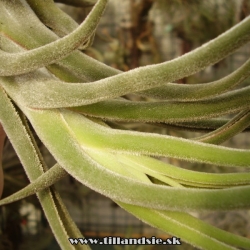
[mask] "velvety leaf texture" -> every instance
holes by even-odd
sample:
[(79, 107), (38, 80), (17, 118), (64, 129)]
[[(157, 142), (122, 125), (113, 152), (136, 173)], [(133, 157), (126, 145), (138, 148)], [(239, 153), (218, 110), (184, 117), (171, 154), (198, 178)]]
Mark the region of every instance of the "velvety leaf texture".
[[(2, 153), (6, 134), (20, 160), (30, 182), (27, 186), (13, 194), (0, 200), (0, 206), (20, 200), (32, 194), (36, 194), (55, 237), (62, 249), (91, 249), (88, 245), (71, 245), (69, 238), (84, 238), (68, 211), (54, 184), (69, 174), (81, 183), (111, 199), (124, 209), (146, 223), (176, 237), (200, 249), (250, 249), (250, 239), (220, 229), (192, 216), (189, 212), (212, 211), (226, 211), (236, 209), (250, 210), (250, 150), (219, 145), (242, 132), (248, 133), (250, 126), (250, 86), (241, 84), (250, 76), (250, 59), (226, 76), (208, 83), (184, 84), (174, 83), (179, 79), (190, 76), (226, 58), (238, 49), (250, 42), (250, 16), (246, 18), (214, 39), (184, 55), (166, 62), (138, 67), (124, 72), (96, 60), (80, 51), (92, 45), (98, 25), (109, 0), (61, 0), (56, 1), (16, 0), (12, 1), (0, 0), (0, 179), (0, 197), (5, 187), (3, 179), (5, 170), (2, 166)], [(54, 2), (62, 3), (88, 9), (89, 13), (84, 21), (79, 25)], [(201, 172), (182, 168), (182, 163), (189, 164), (223, 167), (228, 172), (221, 173)], [(56, 161), (55, 166), (47, 166), (35, 139), (37, 135)], [(202, 131), (204, 135), (188, 137), (183, 133), (181, 138), (174, 133), (170, 134), (168, 128)], [(155, 129), (142, 131), (143, 126)], [(167, 157), (169, 162), (162, 161), (160, 157)]]

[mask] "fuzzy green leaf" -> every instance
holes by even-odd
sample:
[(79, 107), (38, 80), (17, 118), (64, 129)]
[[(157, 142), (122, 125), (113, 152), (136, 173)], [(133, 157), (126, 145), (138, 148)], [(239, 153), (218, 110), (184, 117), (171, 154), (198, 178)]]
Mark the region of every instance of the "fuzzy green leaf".
[[(69, 173), (84, 184), (97, 191), (113, 199), (127, 203), (151, 208), (183, 211), (184, 210), (190, 210), (247, 208), (250, 206), (250, 202), (248, 198), (250, 194), (250, 186), (231, 188), (216, 190), (171, 188), (160, 185), (146, 185), (142, 183), (134, 181), (105, 168), (90, 157), (83, 149), (88, 148), (97, 152), (100, 150), (110, 150), (118, 152), (125, 152), (127, 146), (127, 153), (147, 153), (160, 150), (169, 156), (173, 150), (175, 155), (190, 154), (190, 160), (196, 159), (200, 161), (204, 157), (217, 164), (228, 165), (249, 166), (249, 151), (237, 150), (174, 138), (130, 132), (121, 132), (113, 134), (101, 127), (89, 122), (87, 119), (65, 110), (37, 110), (25, 109), (25, 112), (40, 137), (61, 166)], [(93, 132), (96, 133), (97, 137), (90, 136)], [(122, 144), (123, 150), (119, 149)], [(136, 139), (137, 135), (140, 140)], [(137, 152), (135, 148), (139, 148)]]
[[(228, 122), (230, 122), (230, 119), (224, 118), (218, 118), (216, 119), (210, 119), (198, 120), (182, 122), (178, 122), (154, 123), (147, 123), (150, 125), (166, 128), (171, 128), (181, 130), (187, 130), (201, 132), (210, 132), (214, 130), (218, 129), (223, 126)], [(242, 132), (249, 132), (250, 128), (249, 126)]]
[(237, 115), (224, 125), (216, 130), (212, 132), (202, 136), (195, 138), (195, 140), (203, 142), (216, 144), (220, 144), (225, 141), (240, 133), (250, 125), (250, 111), (248, 110), (244, 110)]
[[(178, 212), (154, 210), (147, 208), (126, 204), (115, 200), (116, 203), (126, 210), (145, 222), (166, 232), (181, 238), (183, 240), (199, 248), (208, 250), (212, 248), (215, 249), (236, 249), (231, 246), (244, 247), (248, 247), (250, 244), (250, 240), (246, 238), (229, 233), (205, 223), (202, 221), (187, 214)], [(147, 177), (146, 179), (141, 171), (133, 172), (133, 165), (136, 164), (145, 163), (153, 169), (157, 165), (157, 161), (159, 164), (166, 165), (161, 162), (151, 158), (140, 156), (125, 156), (125, 161), (121, 161), (121, 155), (115, 154), (113, 155), (107, 152), (99, 152), (87, 150), (91, 157), (99, 162), (109, 169), (117, 173), (133, 179), (141, 181), (146, 184), (150, 184), (151, 182)], [(124, 168), (118, 167), (120, 163), (125, 163)], [(133, 164), (129, 164), (130, 160), (132, 160)], [(128, 170), (127, 166), (131, 166)], [(168, 172), (170, 168), (165, 170)], [(132, 172), (134, 176), (130, 176)]]
[[(171, 61), (161, 64), (142, 67), (108, 78), (95, 82), (90, 85), (59, 83), (59, 82), (53, 81), (49, 83), (53, 86), (54, 91), (48, 91), (48, 87), (33, 81), (33, 89), (30, 85), (25, 92), (33, 90), (33, 94), (24, 98), (29, 106), (39, 108), (48, 108), (76, 106), (97, 102), (106, 99), (126, 94), (132, 92), (148, 89), (189, 75), (199, 71), (209, 65), (215, 63), (232, 52), (232, 50), (245, 43), (250, 39), (250, 35), (245, 30), (250, 27), (250, 18), (245, 18), (247, 19), (227, 32), (203, 46), (183, 56)], [(237, 41), (233, 38), (236, 33), (238, 36)], [(34, 96), (34, 99), (29, 102), (30, 96)], [(213, 114), (208, 113), (208, 117)], [(224, 45), (223, 49), (221, 48), (222, 44)], [(116, 120), (120, 118), (112, 118)], [(201, 112), (204, 116), (204, 111)], [(221, 110), (219, 114), (223, 113)], [(153, 121), (149, 119), (146, 121)]]
[[(37, 48), (53, 42), (57, 40), (58, 36), (49, 29), (41, 22), (30, 8), (27, 8), (27, 3), (17, 0), (15, 1), (0, 1), (0, 15), (5, 22), (0, 23), (0, 32), (5, 35), (3, 39), (12, 44), (14, 40), (15, 42), (22, 47), (30, 50), (31, 49)], [(47, 66), (51, 72), (64, 81), (90, 81), (97, 80), (119, 73), (120, 71), (101, 63), (78, 51), (73, 51), (68, 57), (55, 64)], [(59, 29), (63, 30), (64, 23), (58, 19), (58, 24), (61, 28)], [(26, 22), (28, 18), (29, 22)]]
[(110, 120), (127, 121), (154, 122), (182, 122), (194, 120), (205, 119), (239, 111), (245, 109), (250, 108), (250, 86), (241, 89), (228, 92), (220, 95), (214, 98), (193, 102), (171, 102), (163, 101), (159, 102), (131, 101), (119, 99), (120, 100), (110, 100), (94, 104), (70, 108), (73, 110), (92, 117), (97, 117)]
[(212, 249), (223, 249), (228, 250), (237, 249), (232, 246), (239, 247), (243, 247), (244, 249), (248, 249), (250, 245), (250, 240), (248, 239), (222, 230), (205, 223), (198, 219), (193, 217), (190, 215), (178, 212), (163, 211), (159, 211), (122, 203), (118, 203), (120, 206), (140, 219), (145, 222), (149, 224), (173, 235), (179, 237), (185, 241), (201, 249), (209, 250)]
[(0, 63), (0, 75), (5, 76), (22, 74), (53, 63), (64, 57), (68, 56), (69, 54), (83, 43), (87, 41), (94, 32), (99, 22), (99, 20), (106, 6), (107, 0), (99, 0), (89, 15), (83, 23), (74, 31), (70, 34), (49, 44), (45, 45), (41, 47), (30, 51), (17, 53), (14, 54), (5, 52), (2, 50), (0, 50), (0, 54), (1, 58)]
[(215, 96), (227, 91), (227, 90), (232, 88), (244, 81), (250, 74), (250, 59), (239, 68), (229, 75), (219, 80), (212, 82), (208, 83), (196, 84), (182, 84), (168, 83), (161, 87), (155, 88), (137, 93), (146, 96), (147, 96), (159, 99), (175, 101), (191, 101), (205, 99), (209, 97)]
[(0, 201), (0, 206), (11, 203), (18, 200), (25, 198), (49, 187), (55, 183), (59, 180), (67, 175), (67, 172), (63, 169), (57, 164), (43, 174), (30, 184), (25, 187), (19, 191), (1, 200)]
[[(28, 129), (19, 116), (7, 95), (0, 86), (0, 106), (5, 108), (0, 108), (0, 120), (8, 137), (12, 144), (23, 165), (28, 177), (32, 181), (36, 180), (39, 176), (43, 174), (46, 167), (41, 161), (38, 149)], [(76, 248), (71, 245), (68, 240), (69, 237), (82, 237), (80, 232), (70, 217), (59, 196), (54, 189), (46, 189), (37, 193), (37, 194), (53, 232), (59, 243), (62, 249), (76, 249)], [(77, 249), (88, 249), (88, 245), (83, 248), (78, 246)]]
[(64, 12), (59, 8), (55, 4), (53, 0), (40, 1), (28, 0), (27, 1), (28, 3), (39, 18), (44, 24), (52, 29), (56, 34), (60, 36), (64, 36), (74, 31), (78, 26), (78, 24)]
[[(225, 249), (235, 249), (229, 245), (241, 247), (249, 246), (250, 240), (241, 236), (237, 236), (219, 229), (201, 221), (198, 219), (186, 214), (178, 212), (154, 210), (147, 208), (140, 207), (119, 202), (115, 200), (116, 203), (129, 212), (145, 222), (166, 232), (179, 237), (183, 240), (202, 249), (218, 249), (216, 248)], [(141, 181), (147, 184), (152, 183), (149, 179), (145, 177), (141, 171), (135, 172), (133, 170), (133, 164), (129, 164), (128, 160), (133, 159), (137, 159), (132, 163), (141, 162), (142, 158), (149, 159), (141, 156), (126, 156), (126, 160), (121, 162), (125, 164), (123, 168), (119, 167), (121, 160), (121, 155), (113, 154), (106, 152), (87, 151), (89, 155), (109, 169), (117, 173), (133, 179)], [(163, 163), (153, 159), (148, 162), (151, 167), (155, 166), (155, 162)], [(132, 167), (128, 169), (128, 164)], [(133, 176), (130, 176), (132, 172)]]
[(250, 185), (250, 173), (246, 172), (247, 173), (225, 173), (221, 174), (200, 172), (196, 171), (189, 170), (174, 166), (158, 160), (148, 157), (144, 156), (124, 155), (120, 155), (118, 159), (122, 162), (130, 163), (131, 167), (133, 164), (136, 169), (137, 165), (141, 170), (146, 169), (150, 170), (150, 172), (154, 172), (168, 177), (178, 182), (179, 183), (184, 184), (190, 186), (204, 187), (221, 188), (236, 186), (245, 185)]

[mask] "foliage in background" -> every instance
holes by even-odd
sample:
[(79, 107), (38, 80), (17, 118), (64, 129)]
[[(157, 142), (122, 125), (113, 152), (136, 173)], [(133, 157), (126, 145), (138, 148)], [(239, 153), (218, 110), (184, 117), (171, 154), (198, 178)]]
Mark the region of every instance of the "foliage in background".
[[(0, 0), (0, 7), (0, 108), (0, 121), (20, 160), (30, 181), (29, 185), (12, 195), (1, 200), (0, 205), (10, 203), (36, 193), (53, 232), (62, 249), (89, 249), (89, 246), (71, 246), (68, 238), (79, 238), (83, 237), (68, 213), (59, 194), (53, 185), (56, 181), (69, 174), (85, 185), (112, 199), (120, 206), (145, 222), (202, 249), (223, 249), (250, 248), (250, 240), (214, 227), (192, 216), (191, 211), (242, 209), (250, 209), (250, 172), (210, 173), (187, 170), (158, 160), (155, 156), (169, 157), (187, 161), (227, 167), (248, 168), (250, 164), (250, 151), (217, 146), (250, 126), (249, 99), (249, 86), (237, 89), (234, 88), (249, 76), (250, 62), (249, 60), (238, 69), (222, 79), (204, 84), (187, 85), (176, 84), (172, 82), (195, 73), (218, 62), (249, 42), (250, 38), (250, 17), (246, 18), (240, 23), (222, 35), (195, 50), (169, 62), (136, 68), (127, 72), (122, 72), (92, 59), (78, 50), (86, 48), (92, 44), (96, 28), (108, 1), (99, 0), (83, 23), (79, 25), (57, 7), (52, 0), (40, 1), (31, 0), (23, 1), (14, 1)], [(198, 138), (187, 139), (155, 133), (137, 132), (124, 128), (119, 122), (157, 123), (184, 128), (191, 128), (199, 131), (204, 129), (211, 131)], [(34, 138), (31, 126), (56, 160), (56, 164), (49, 168), (46, 164)], [(148, 98), (152, 101), (133, 101), (122, 97), (131, 93)], [(91, 1), (79, 0), (73, 3), (84, 7), (89, 5)], [(226, 114), (235, 114), (232, 119), (221, 118)], [(1, 146), (5, 135), (1, 133)]]

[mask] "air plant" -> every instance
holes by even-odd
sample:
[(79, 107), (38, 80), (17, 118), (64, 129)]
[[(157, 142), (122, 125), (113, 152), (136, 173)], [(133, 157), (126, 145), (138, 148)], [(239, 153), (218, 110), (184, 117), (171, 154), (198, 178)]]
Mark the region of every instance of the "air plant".
[[(250, 172), (230, 173), (203, 173), (184, 169), (163, 162), (153, 157), (158, 156), (169, 157), (191, 162), (228, 167), (244, 168), (250, 166), (250, 151), (246, 150), (221, 146), (217, 145), (246, 129), (250, 125), (249, 87), (231, 89), (248, 77), (250, 73), (250, 60), (229, 75), (219, 80), (205, 84), (185, 85), (170, 83), (176, 80), (193, 74), (223, 59), (250, 40), (250, 17), (246, 18), (240, 23), (208, 43), (174, 60), (154, 65), (136, 68), (127, 72), (122, 72), (90, 58), (77, 49), (89, 46), (93, 39), (95, 31), (108, 0), (98, 0), (89, 15), (79, 26), (50, 0), (43, 1), (29, 0), (0, 0), (0, 121), (19, 158), (31, 183), (19, 192), (0, 200), (0, 206), (36, 193), (53, 232), (62, 249), (90, 249), (89, 246), (71, 245), (68, 238), (82, 238), (83, 236), (69, 215), (57, 191), (52, 185), (61, 178), (68, 174), (92, 189), (110, 198), (123, 208), (145, 222), (185, 241), (201, 249), (223, 249), (250, 248), (250, 239), (227, 232), (206, 223), (192, 216), (191, 211), (243, 209), (250, 209)], [(153, 133), (138, 132), (115, 127), (117, 121), (155, 123), (199, 130), (204, 128), (211, 131), (200, 138), (187, 139)], [(50, 169), (46, 165), (34, 139), (30, 125), (57, 161)], [(132, 101), (122, 97), (129, 93), (154, 98), (153, 101)], [(235, 114), (232, 119), (221, 118), (224, 114)], [(79, 4), (84, 4), (85, 0), (78, 0)], [(157, 184), (154, 180), (158, 180), (162, 184)]]

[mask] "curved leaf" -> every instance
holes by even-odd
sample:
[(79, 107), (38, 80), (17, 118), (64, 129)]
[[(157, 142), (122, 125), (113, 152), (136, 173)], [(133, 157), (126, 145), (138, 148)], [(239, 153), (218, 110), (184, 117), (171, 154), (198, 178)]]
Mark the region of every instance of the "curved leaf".
[[(134, 92), (140, 89), (145, 89), (149, 88), (149, 81), (145, 83), (138, 81), (137, 84), (132, 84), (131, 80), (128, 73), (125, 73), (98, 81), (84, 84), (80, 83), (70, 83), (47, 79), (37, 74), (32, 79), (31, 75), (23, 75), (13, 78), (2, 78), (5, 88), (15, 94), (20, 101), (26, 105), (33, 108), (47, 108), (70, 107), (79, 106), (93, 103)], [(195, 99), (200, 99), (214, 95), (224, 91), (229, 87), (244, 80), (250, 73), (250, 59), (244, 66), (229, 76), (213, 83), (189, 85), (187, 84), (177, 84), (169, 83), (164, 88), (155, 89), (166, 98), (177, 100), (180, 99), (181, 101), (192, 98)], [(221, 100), (218, 99), (216, 103), (219, 106), (221, 101), (225, 107), (228, 100), (238, 98), (231, 95), (239, 95), (239, 92), (229, 92), (224, 95), (221, 95)], [(243, 91), (245, 91), (245, 96), (249, 96), (248, 93), (249, 87)], [(226, 100), (222, 100), (228, 95), (229, 96)], [(193, 114), (195, 112), (191, 111), (189, 112)], [(161, 85), (161, 81), (157, 84)], [(187, 104), (179, 104), (183, 106)], [(205, 102), (199, 102), (202, 104)], [(97, 104), (97, 106), (103, 104)]]
[(132, 166), (133, 165), (136, 169), (137, 165), (142, 172), (145, 169), (149, 169), (151, 173), (154, 172), (168, 177), (179, 183), (184, 184), (189, 186), (200, 187), (222, 188), (235, 186), (246, 185), (250, 185), (250, 173), (246, 172), (238, 173), (223, 173), (218, 174), (214, 173), (208, 173), (189, 170), (179, 167), (174, 166), (150, 157), (143, 156), (125, 155), (119, 155), (119, 161), (128, 163)]
[[(128, 154), (140, 154), (165, 156), (196, 162), (202, 162), (224, 166), (231, 166), (246, 167), (250, 166), (250, 150), (245, 150), (235, 149), (218, 146), (213, 145), (165, 135), (160, 135), (151, 133), (147, 133), (128, 131), (110, 129), (93, 122), (81, 115), (65, 110), (56, 111), (52, 110), (45, 111), (47, 110), (37, 112), (30, 109), (29, 112), (36, 117), (43, 116), (50, 116), (54, 113), (54, 118), (50, 118), (58, 123), (62, 122), (61, 119), (68, 124), (69, 128), (73, 131), (76, 136), (78, 141), (81, 145), (100, 150), (109, 150), (113, 152), (118, 152)], [(48, 129), (56, 129), (53, 124), (48, 125), (44, 124), (45, 127), (52, 126)], [(41, 118), (37, 118), (39, 123)], [(49, 119), (45, 119), (47, 122)]]
[(53, 63), (60, 59), (65, 57), (71, 53), (75, 49), (83, 43), (87, 41), (95, 30), (98, 24), (100, 18), (106, 6), (107, 0), (99, 0), (89, 15), (83, 23), (74, 31), (70, 34), (66, 36), (51, 43), (30, 51), (17, 53), (14, 54), (5, 52), (0, 50), (1, 61), (0, 59), (0, 75), (5, 76), (12, 75), (16, 75), (28, 72), (36, 69)]
[[(25, 112), (40, 137), (61, 166), (69, 173), (84, 184), (97, 191), (113, 199), (127, 203), (157, 209), (176, 210), (176, 211), (221, 209), (246, 208), (250, 207), (250, 202), (248, 198), (250, 194), (250, 186), (239, 187), (216, 190), (207, 190), (188, 188), (171, 188), (160, 185), (150, 185), (135, 181), (107, 169), (92, 159), (83, 149), (89, 147), (98, 152), (98, 148), (93, 148), (90, 143), (89, 138), (85, 137), (92, 132), (93, 128), (87, 126), (88, 131), (85, 133), (82, 127), (88, 121), (77, 116), (77, 121), (75, 114), (64, 110), (37, 110), (25, 109)], [(203, 147), (199, 150), (197, 154), (206, 155), (206, 149), (208, 149), (209, 157), (213, 159), (220, 158), (224, 164), (227, 160), (230, 165), (234, 162), (245, 165), (249, 164), (249, 151), (227, 149), (222, 147), (195, 142), (196, 148), (192, 147), (187, 149), (190, 154), (196, 152), (198, 145)], [(147, 142), (146, 135), (142, 135), (144, 139), (139, 142), (133, 140), (133, 146), (130, 139), (129, 142), (130, 152), (136, 153), (135, 149), (136, 145), (145, 148), (150, 144), (155, 148), (159, 145), (161, 140), (166, 140), (163, 150), (167, 152), (173, 148), (167, 145), (175, 140), (158, 137), (155, 144), (153, 140), (154, 136), (148, 136), (149, 141)], [(96, 138), (92, 137), (91, 142), (99, 146), (102, 143), (114, 142), (110, 134), (106, 134), (106, 137)], [(185, 140), (180, 140), (179, 149), (183, 146), (181, 142), (186, 143)], [(81, 132), (76, 128), (81, 126)], [(116, 137), (116, 142), (122, 138)], [(120, 144), (127, 145), (122, 140)], [(82, 138), (86, 139), (83, 145)], [(98, 127), (99, 131), (104, 129)], [(125, 138), (131, 133), (127, 133)]]
[[(124, 73), (95, 82), (93, 85), (96, 89), (92, 92), (90, 86), (86, 91), (86, 87), (81, 84), (68, 85), (65, 83), (63, 87), (59, 82), (52, 82), (56, 91), (59, 91), (59, 85), (61, 94), (59, 97), (58, 92), (48, 91), (43, 95), (43, 99), (39, 96), (40, 105), (34, 102), (37, 98), (28, 104), (33, 107), (41, 107), (48, 108), (55, 107), (78, 106), (82, 104), (87, 104), (100, 101), (107, 98), (116, 97), (131, 92), (147, 89), (164, 84), (166, 82), (172, 81), (189, 75), (199, 71), (209, 65), (215, 63), (232, 52), (233, 48), (237, 48), (249, 40), (250, 36), (245, 30), (250, 27), (250, 18), (245, 18), (247, 19), (227, 32), (203, 46), (183, 56), (171, 61), (165, 63), (138, 68)], [(81, 96), (72, 100), (66, 102), (68, 95), (70, 89), (71, 97), (78, 92), (82, 94)], [(46, 91), (46, 87), (43, 87), (43, 91), (39, 90), (37, 94), (42, 93)], [(235, 34), (238, 35), (236, 44), (236, 39), (233, 39)], [(52, 103), (47, 101), (49, 99), (54, 101)], [(105, 89), (105, 93), (102, 94), (103, 89)], [(223, 50), (220, 46), (224, 45)], [(85, 89), (86, 94), (83, 95)], [(44, 98), (43, 105), (41, 104)]]
[(78, 24), (64, 12), (59, 8), (56, 6), (53, 0), (39, 1), (30, 0), (26, 0), (33, 10), (37, 15), (42, 22), (47, 26), (51, 28), (54, 32), (60, 36), (63, 36), (68, 34), (74, 31), (78, 26)]
[[(42, 164), (39, 153), (31, 135), (20, 118), (10, 100), (0, 86), (0, 106), (5, 108), (0, 110), (0, 119), (5, 131), (22, 163), (27, 174), (30, 180), (33, 181), (43, 174), (46, 167)], [(39, 192), (37, 195), (40, 201), (52, 230), (62, 249), (77, 249), (71, 245), (68, 240), (69, 237), (82, 237), (80, 232), (70, 217), (59, 196), (54, 189), (49, 188)], [(89, 249), (88, 246), (75, 246), (79, 249)], [(58, 204), (61, 207), (57, 208)]]
[(250, 111), (248, 110), (244, 110), (237, 115), (224, 125), (214, 131), (207, 134), (206, 135), (195, 138), (195, 140), (203, 142), (216, 144), (220, 144), (225, 141), (240, 133), (250, 125)]
[[(183, 240), (202, 249), (231, 249), (235, 249), (231, 246), (244, 247), (248, 247), (250, 243), (249, 239), (221, 230), (187, 214), (173, 211), (165, 211), (155, 210), (123, 203), (115, 200), (116, 203), (126, 210), (145, 222), (166, 232), (181, 238)], [(145, 178), (140, 170), (136, 173), (130, 170), (134, 168), (127, 168), (126, 165), (131, 167), (135, 164), (145, 163), (153, 169), (157, 166), (157, 162), (162, 165), (166, 165), (161, 162), (151, 158), (140, 156), (125, 156), (125, 161), (121, 161), (121, 155), (114, 154), (114, 156), (107, 152), (87, 151), (89, 155), (109, 169), (116, 173), (124, 175), (135, 180), (141, 181), (146, 184), (151, 184), (151, 180)], [(124, 168), (115, 166), (119, 166), (120, 162), (125, 163)], [(128, 164), (128, 160), (132, 160), (132, 164)], [(167, 168), (165, 172), (169, 172), (170, 168)], [(172, 172), (176, 171), (172, 169), (175, 166), (171, 166)], [(131, 172), (133, 172), (134, 176), (131, 176)]]
[(239, 68), (229, 75), (219, 80), (212, 82), (208, 83), (196, 84), (182, 84), (168, 83), (161, 87), (155, 88), (137, 93), (146, 96), (147, 96), (159, 99), (175, 101), (189, 101), (199, 100), (207, 98), (218, 95), (224, 92), (240, 83), (246, 79), (250, 74), (250, 59), (246, 62)]
[[(218, 129), (223, 126), (228, 122), (230, 122), (230, 119), (224, 118), (218, 118), (214, 119), (210, 119), (198, 120), (182, 122), (178, 122), (154, 123), (147, 123), (151, 125), (167, 128), (168, 127), (175, 129), (181, 129), (193, 131), (202, 132), (210, 132), (214, 130)], [(250, 129), (250, 127), (247, 127), (243, 132), (248, 132)]]
[(220, 95), (214, 98), (204, 100), (195, 102), (171, 102), (163, 101), (159, 102), (129, 101), (120, 99), (118, 100), (109, 100), (94, 104), (70, 108), (73, 110), (92, 117), (97, 117), (110, 120), (127, 121), (154, 122), (182, 122), (201, 119), (205, 119), (239, 111), (245, 109), (250, 108), (250, 86), (241, 89), (228, 92)]
[(47, 171), (31, 183), (19, 191), (1, 200), (0, 201), (0, 206), (22, 199), (45, 189), (49, 187), (55, 183), (59, 180), (67, 175), (67, 172), (57, 164), (55, 164), (52, 168)]
[(153, 210), (142, 207), (121, 203), (118, 203), (120, 206), (140, 219), (145, 222), (151, 225), (169, 233), (176, 236), (193, 245), (201, 249), (209, 250), (212, 249), (233, 249), (237, 250), (232, 246), (248, 249), (250, 245), (250, 240), (246, 238), (224, 231), (218, 228), (212, 226), (190, 215), (178, 212)]
[[(17, 44), (27, 49), (33, 49), (53, 42), (58, 39), (58, 36), (56, 35), (41, 22), (30, 8), (28, 8), (26, 3), (18, 0), (14, 1), (8, 1), (0, 1), (0, 15), (5, 22), (0, 23), (0, 29), (2, 34), (6, 35), (5, 39), (9, 40), (9, 44), (16, 40)], [(115, 69), (95, 60), (88, 56), (78, 51), (73, 51), (69, 56), (54, 64), (47, 66), (48, 69), (59, 78), (65, 81), (71, 81), (75, 82), (82, 81), (90, 81), (97, 80), (116, 74), (121, 71)], [(59, 18), (58, 23), (63, 30), (63, 23), (61, 23)], [(26, 22), (28, 18), (29, 22)]]
[[(250, 240), (241, 236), (237, 236), (214, 227), (198, 219), (186, 214), (178, 212), (154, 210), (147, 208), (126, 204), (115, 200), (116, 203), (126, 210), (145, 222), (166, 232), (181, 238), (184, 241), (203, 249), (215, 249), (219, 248), (232, 249), (229, 245), (243, 247), (249, 246)], [(164, 164), (154, 159), (150, 163), (149, 158), (141, 156), (125, 156), (124, 167), (118, 167), (121, 161), (121, 155), (114, 154), (113, 155), (105, 151), (101, 153), (99, 152), (87, 150), (88, 154), (109, 169), (116, 173), (124, 175), (127, 177), (150, 184), (151, 180), (145, 178), (140, 170), (136, 173), (130, 170), (134, 168), (127, 168), (128, 164), (128, 160), (134, 160), (133, 163), (141, 163), (143, 158), (151, 167), (152, 169), (157, 165), (156, 163)], [(135, 164), (129, 164), (131, 167)], [(131, 176), (131, 172), (135, 175)], [(165, 170), (168, 172), (169, 168)], [(172, 169), (175, 166), (171, 166)]]

